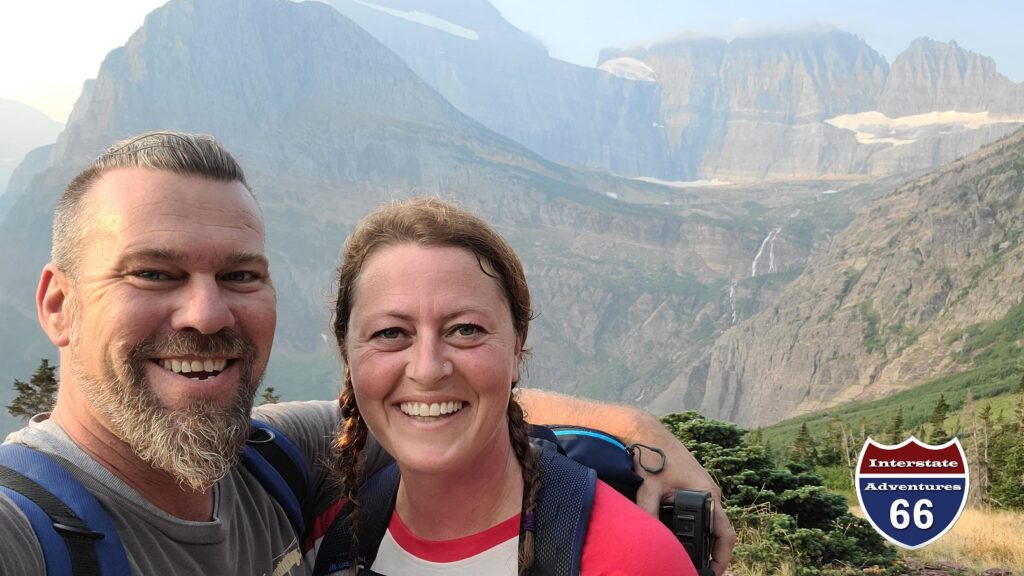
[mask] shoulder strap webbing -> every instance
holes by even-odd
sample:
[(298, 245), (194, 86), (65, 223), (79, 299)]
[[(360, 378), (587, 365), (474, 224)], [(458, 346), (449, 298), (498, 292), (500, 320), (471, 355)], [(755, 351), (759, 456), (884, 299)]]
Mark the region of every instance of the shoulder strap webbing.
[(251, 423), (252, 427), (243, 453), (242, 460), (244, 464), (266, 490), (274, 497), (284, 510), (300, 538), (305, 534), (308, 507), (310, 503), (312, 490), (308, 465), (301, 452), (287, 436), (266, 422), (253, 419)]
[(122, 575), (132, 573), (125, 552), (112, 521), (92, 494), (62, 465), (48, 455), (23, 445), (5, 444), (0, 447), (0, 488), (25, 514), (33, 528), (42, 549), (48, 576), (67, 575), (79, 576), (94, 575)]
[[(359, 489), (358, 499), (361, 504), (362, 531), (358, 540), (358, 564), (362, 574), (374, 574), (368, 571), (372, 566), (388, 526), (394, 507), (400, 479), (399, 469), (396, 463), (392, 463), (370, 477)], [(328, 529), (317, 554), (313, 576), (324, 576), (350, 567), (353, 562), (353, 541), (351, 532), (350, 517), (354, 509), (350, 501), (337, 516)]]
[(574, 576), (579, 575), (584, 542), (595, 495), (597, 478), (596, 472), (560, 454), (550, 445), (543, 445), (538, 462), (540, 467), (540, 488), (534, 513), (536, 526), (534, 545), (534, 563), (529, 572), (530, 576)]

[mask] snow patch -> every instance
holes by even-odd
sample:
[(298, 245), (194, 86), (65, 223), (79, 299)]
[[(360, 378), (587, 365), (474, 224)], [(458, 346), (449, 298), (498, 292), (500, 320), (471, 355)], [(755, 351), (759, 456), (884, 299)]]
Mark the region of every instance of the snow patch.
[(962, 112), (948, 110), (891, 118), (880, 112), (874, 111), (841, 115), (824, 121), (835, 127), (854, 132), (859, 144), (886, 144), (898, 146), (914, 143), (920, 138), (936, 134), (972, 130), (991, 125), (1024, 123), (1024, 116), (1003, 115), (993, 115), (989, 112)]
[(729, 186), (733, 183), (726, 181), (717, 179), (707, 180), (683, 181), (667, 181), (651, 177), (634, 177), (632, 179), (655, 184), (678, 188), (693, 188), (714, 187)]
[(409, 11), (405, 11), (373, 4), (364, 0), (351, 0), (356, 4), (369, 8), (400, 18), (445, 32), (455, 36), (471, 40), (479, 40), (480, 36), (476, 31), (466, 28), (449, 21), (418, 10)]
[(654, 70), (641, 61), (631, 57), (620, 57), (603, 62), (599, 67), (602, 70), (611, 74), (632, 80), (657, 82), (657, 76)]
[(608, 198), (615, 199), (619, 199), (619, 195), (617, 193), (613, 192), (605, 192), (605, 194)]

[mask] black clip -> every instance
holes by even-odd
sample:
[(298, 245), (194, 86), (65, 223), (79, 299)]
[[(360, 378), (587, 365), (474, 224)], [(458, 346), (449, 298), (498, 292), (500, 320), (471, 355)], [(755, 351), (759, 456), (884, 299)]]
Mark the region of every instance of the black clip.
[[(664, 451), (658, 448), (638, 443), (635, 443), (628, 446), (626, 449), (631, 456), (635, 455), (639, 466), (649, 473), (653, 474), (657, 474), (663, 471), (666, 463), (666, 457)], [(651, 467), (644, 464), (642, 457), (642, 452), (638, 449), (644, 448), (660, 456), (660, 462), (657, 466)]]

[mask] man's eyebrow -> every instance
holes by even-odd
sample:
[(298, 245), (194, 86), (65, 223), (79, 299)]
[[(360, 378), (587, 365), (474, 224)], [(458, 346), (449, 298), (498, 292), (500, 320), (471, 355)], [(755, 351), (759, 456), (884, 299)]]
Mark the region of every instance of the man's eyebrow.
[[(129, 251), (123, 254), (120, 260), (122, 265), (136, 261), (157, 260), (178, 263), (188, 260), (190, 256), (189, 252), (176, 249), (155, 247), (147, 247)], [(256, 265), (265, 267), (269, 266), (269, 262), (264, 253), (252, 251), (242, 251), (229, 254), (224, 260), (222, 267), (231, 267), (243, 265)]]

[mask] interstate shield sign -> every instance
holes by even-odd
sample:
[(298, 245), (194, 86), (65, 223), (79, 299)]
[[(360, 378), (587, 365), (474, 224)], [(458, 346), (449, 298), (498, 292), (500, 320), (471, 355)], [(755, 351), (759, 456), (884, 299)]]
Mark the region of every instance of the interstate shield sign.
[(940, 446), (927, 445), (912, 437), (896, 445), (882, 445), (868, 438), (859, 456), (856, 472), (857, 495), (862, 509), (873, 527), (889, 541), (901, 547), (912, 550), (922, 547), (936, 540), (952, 528), (965, 506), (969, 485), (967, 462), (962, 446), (956, 438)]

